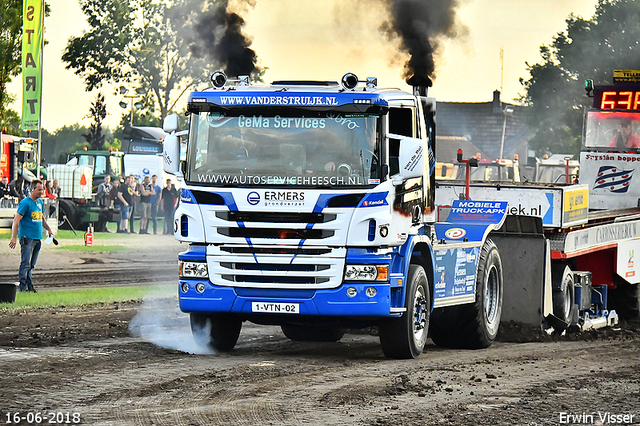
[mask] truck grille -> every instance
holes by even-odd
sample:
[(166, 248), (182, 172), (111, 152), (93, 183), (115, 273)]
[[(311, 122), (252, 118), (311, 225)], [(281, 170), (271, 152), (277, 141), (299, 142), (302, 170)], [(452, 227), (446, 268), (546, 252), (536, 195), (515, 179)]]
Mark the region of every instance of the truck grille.
[(329, 238), (334, 235), (334, 231), (330, 230), (312, 229), (295, 229), (251, 228), (223, 228), (218, 228), (218, 233), (229, 237), (240, 238), (254, 238), (277, 239), (320, 239)]
[[(344, 267), (344, 249), (322, 249), (328, 251), (322, 256), (310, 255), (292, 247), (286, 247), (292, 250), (290, 254), (270, 253), (273, 248), (237, 247), (233, 250), (228, 247), (214, 247), (210, 246), (207, 258), (210, 278), (216, 285), (255, 288), (319, 289), (335, 288), (340, 285)], [(251, 249), (253, 253), (238, 253), (237, 249)]]
[[(335, 230), (311, 228), (308, 224), (319, 224), (328, 223), (336, 220), (337, 214), (316, 213), (258, 212), (242, 212), (228, 211), (228, 212), (215, 212), (216, 217), (230, 223), (230, 227), (218, 226), (217, 230), (218, 234), (234, 238), (286, 239), (304, 240), (309, 239), (316, 240), (330, 238), (335, 235)], [(258, 225), (246, 226), (248, 224), (257, 224), (260, 223), (265, 224), (264, 228)], [(272, 224), (286, 224), (286, 227), (274, 226)]]
[(281, 212), (277, 213), (269, 212), (243, 212), (229, 211), (227, 212), (216, 212), (216, 217), (226, 221), (239, 222), (251, 222), (274, 223), (327, 223), (335, 220), (337, 216), (335, 214), (317, 213), (293, 213)]

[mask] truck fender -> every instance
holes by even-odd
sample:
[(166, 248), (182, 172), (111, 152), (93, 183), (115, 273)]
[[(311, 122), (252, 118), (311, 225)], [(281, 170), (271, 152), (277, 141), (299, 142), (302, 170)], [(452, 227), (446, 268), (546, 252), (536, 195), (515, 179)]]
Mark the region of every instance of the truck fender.
[[(404, 284), (407, 280), (411, 263), (416, 263), (421, 265), (424, 269), (430, 284), (430, 306), (433, 310), (433, 279), (435, 271), (435, 265), (432, 245), (429, 238), (425, 235), (411, 235), (403, 245), (398, 248), (397, 255), (393, 257), (390, 267), (390, 278), (392, 286), (401, 279)], [(404, 293), (407, 287), (403, 285), (402, 300), (404, 300)]]

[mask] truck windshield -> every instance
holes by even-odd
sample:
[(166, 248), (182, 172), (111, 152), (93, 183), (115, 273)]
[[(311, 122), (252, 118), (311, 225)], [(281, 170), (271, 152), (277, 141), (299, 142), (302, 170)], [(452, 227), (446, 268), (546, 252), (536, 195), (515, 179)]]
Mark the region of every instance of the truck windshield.
[(584, 135), (584, 147), (586, 148), (607, 150), (608, 151), (636, 149), (640, 148), (640, 113), (611, 111), (602, 112), (598, 111), (588, 111), (586, 115)]
[(246, 186), (267, 185), (290, 186), (361, 186), (374, 185), (380, 182), (380, 172), (379, 116), (366, 114), (322, 113), (310, 112), (304, 115), (226, 114), (215, 112), (192, 113), (187, 153), (188, 163), (186, 179), (193, 183), (217, 186)]

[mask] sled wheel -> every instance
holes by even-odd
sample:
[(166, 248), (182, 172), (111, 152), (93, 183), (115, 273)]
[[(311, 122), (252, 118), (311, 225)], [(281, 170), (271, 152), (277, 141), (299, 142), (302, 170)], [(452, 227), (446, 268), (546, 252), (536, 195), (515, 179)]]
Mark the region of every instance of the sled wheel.
[(190, 313), (190, 323), (193, 336), (197, 344), (204, 346), (209, 346), (218, 351), (226, 352), (233, 349), (238, 339), (242, 325), (242, 321), (238, 318), (229, 314), (214, 314), (210, 315)]
[(285, 336), (289, 339), (293, 341), (329, 342), (337, 342), (343, 337), (344, 333), (343, 331), (336, 327), (319, 327), (295, 325), (282, 325), (281, 328)]
[(608, 310), (615, 310), (621, 319), (631, 319), (640, 317), (640, 284), (630, 284), (625, 282), (618, 284), (616, 288), (609, 291)]
[(405, 298), (407, 310), (401, 317), (388, 319), (379, 325), (380, 341), (384, 355), (389, 358), (406, 359), (416, 358), (421, 354), (426, 343), (430, 316), (430, 292), (427, 277), (422, 265), (410, 264)]
[(503, 270), (500, 256), (496, 246), (491, 240), (487, 240), (483, 246), (480, 252), (476, 277), (475, 303), (435, 309), (432, 316), (430, 335), (436, 345), (445, 347), (475, 349), (490, 347), (495, 339), (500, 323), (503, 299)]
[(573, 316), (573, 312), (575, 301), (575, 288), (573, 272), (571, 270), (569, 266), (558, 266), (553, 271), (552, 279), (553, 287), (552, 298), (554, 315), (568, 325), (571, 325)]

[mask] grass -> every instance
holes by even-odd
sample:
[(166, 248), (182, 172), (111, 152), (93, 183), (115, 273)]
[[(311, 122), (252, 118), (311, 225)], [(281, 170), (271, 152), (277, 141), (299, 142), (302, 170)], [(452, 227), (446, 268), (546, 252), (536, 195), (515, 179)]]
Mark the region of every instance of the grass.
[(73, 307), (93, 305), (103, 303), (107, 303), (131, 301), (140, 301), (146, 296), (161, 298), (175, 296), (176, 288), (172, 285), (156, 286), (115, 287), (82, 289), (42, 291), (38, 293), (25, 293), (17, 292), (15, 303), (0, 303), (0, 313), (5, 312), (19, 310), (43, 308), (52, 308)]

